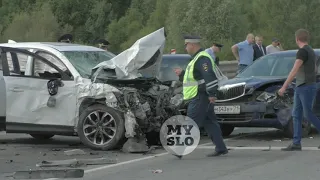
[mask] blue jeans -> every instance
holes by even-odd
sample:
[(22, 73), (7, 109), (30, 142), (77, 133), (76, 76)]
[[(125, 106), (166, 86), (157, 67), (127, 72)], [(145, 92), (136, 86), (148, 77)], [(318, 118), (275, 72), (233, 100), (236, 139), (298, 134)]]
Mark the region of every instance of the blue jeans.
[(294, 102), (292, 114), (293, 120), (293, 129), (294, 131), (293, 144), (301, 145), (302, 131), (302, 121), (303, 117), (314, 125), (318, 131), (319, 133), (320, 131), (320, 121), (313, 112), (313, 101), (315, 101), (317, 89), (317, 85), (315, 84), (311, 84), (313, 85), (306, 85), (298, 87), (296, 87), (294, 97)]
[(238, 72), (236, 73), (239, 73), (244, 70), (247, 66), (248, 65), (243, 64), (239, 64), (238, 67)]
[(204, 93), (198, 93), (198, 95), (189, 102), (187, 112), (187, 116), (192, 119), (196, 122), (199, 128), (205, 127), (204, 128), (214, 144), (216, 145), (215, 150), (217, 152), (222, 152), (227, 151), (227, 149), (223, 139), (219, 123), (218, 124), (217, 118), (214, 112), (214, 108), (213, 104), (209, 103), (209, 101), (208, 96)]

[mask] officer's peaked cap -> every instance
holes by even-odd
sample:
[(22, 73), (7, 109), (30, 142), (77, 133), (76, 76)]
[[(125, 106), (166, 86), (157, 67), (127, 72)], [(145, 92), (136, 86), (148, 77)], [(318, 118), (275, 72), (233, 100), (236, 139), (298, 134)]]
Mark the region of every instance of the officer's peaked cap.
[(221, 48), (223, 47), (223, 44), (213, 43), (214, 46)]
[(184, 35), (185, 43), (199, 43), (201, 41), (201, 37), (200, 36), (192, 35)]

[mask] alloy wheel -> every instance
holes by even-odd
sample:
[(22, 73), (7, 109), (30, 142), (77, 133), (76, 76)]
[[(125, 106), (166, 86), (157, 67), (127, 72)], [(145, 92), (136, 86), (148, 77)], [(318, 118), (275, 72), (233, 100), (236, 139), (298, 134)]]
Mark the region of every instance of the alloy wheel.
[(85, 118), (83, 126), (83, 131), (86, 138), (92, 143), (96, 145), (101, 146), (109, 143), (115, 136), (117, 131), (116, 129), (117, 125), (115, 120), (113, 116), (107, 112), (100, 111), (96, 111), (92, 112)]

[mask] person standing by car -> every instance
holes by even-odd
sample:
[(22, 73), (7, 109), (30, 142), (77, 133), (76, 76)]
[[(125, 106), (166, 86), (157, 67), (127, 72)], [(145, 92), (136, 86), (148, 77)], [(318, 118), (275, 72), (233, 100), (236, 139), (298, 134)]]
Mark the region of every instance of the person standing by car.
[(317, 57), (312, 47), (308, 44), (309, 40), (309, 32), (304, 29), (300, 29), (295, 32), (296, 44), (298, 45), (299, 49), (296, 56), (296, 60), (292, 69), (287, 79), (278, 93), (281, 97), (296, 76), (296, 86), (294, 94), (294, 100), (292, 116), (293, 118), (293, 129), (294, 133), (293, 138), (293, 143), (287, 147), (282, 149), (284, 151), (288, 151), (301, 150), (302, 119), (304, 117), (312, 123), (320, 133), (320, 121), (317, 117), (313, 112), (313, 102), (316, 97), (316, 74), (317, 70), (316, 65)]
[(281, 44), (279, 40), (280, 39), (274, 38), (272, 40), (272, 44), (268, 45), (266, 48), (267, 55), (268, 54), (274, 53), (276, 52), (283, 51), (282, 45)]
[(263, 37), (258, 35), (258, 36), (255, 37), (255, 44), (253, 45), (254, 55), (253, 61), (254, 61), (259, 58), (265, 55), (266, 55), (266, 48), (263, 44)]
[(248, 33), (246, 40), (237, 44), (233, 45), (231, 48), (233, 54), (236, 59), (237, 60), (238, 60), (239, 67), (238, 68), (238, 73), (240, 72), (248, 66), (252, 64), (253, 62), (253, 56), (254, 54), (253, 47), (252, 47), (254, 43), (254, 35), (250, 33), (249, 35)]
[(214, 58), (215, 64), (219, 66), (219, 59), (220, 58), (216, 57), (216, 53), (220, 52), (223, 46), (224, 45), (220, 44), (214, 43), (211, 47), (206, 49), (205, 51), (212, 57), (213, 60)]
[[(199, 128), (204, 127), (204, 128), (213, 142), (216, 146), (215, 151), (212, 153), (207, 155), (208, 157), (217, 156), (223, 155), (229, 153), (223, 140), (221, 130), (216, 116), (214, 112), (214, 102), (215, 102), (218, 85), (218, 80), (213, 70), (213, 68), (215, 65), (214, 61), (210, 55), (200, 47), (200, 37), (196, 36), (184, 36), (185, 40), (185, 49), (192, 57), (184, 73), (179, 74), (181, 78), (179, 79), (183, 79), (183, 97), (184, 101), (188, 102), (187, 115), (189, 117), (192, 119), (198, 124)], [(177, 156), (180, 158), (183, 156)]]

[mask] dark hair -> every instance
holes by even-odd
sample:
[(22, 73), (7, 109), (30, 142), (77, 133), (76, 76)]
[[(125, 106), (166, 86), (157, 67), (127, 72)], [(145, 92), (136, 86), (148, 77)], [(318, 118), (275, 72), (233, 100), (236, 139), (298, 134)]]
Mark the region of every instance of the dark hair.
[(309, 32), (305, 29), (300, 29), (296, 31), (295, 34), (296, 37), (299, 41), (307, 43), (305, 42), (309, 42), (309, 37), (310, 39)]

